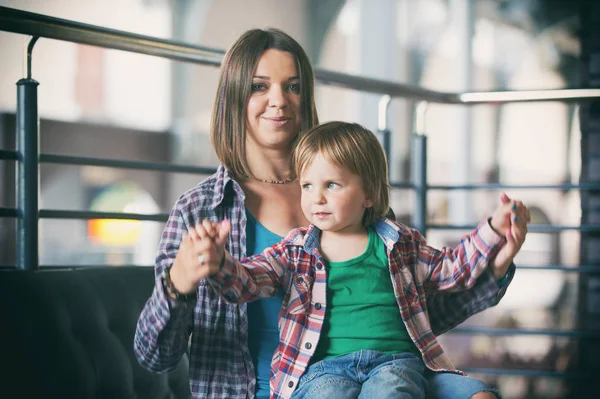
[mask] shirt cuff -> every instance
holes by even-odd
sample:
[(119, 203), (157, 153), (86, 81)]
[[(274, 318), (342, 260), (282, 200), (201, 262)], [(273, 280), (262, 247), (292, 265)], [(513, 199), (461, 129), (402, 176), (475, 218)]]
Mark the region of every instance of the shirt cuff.
[(516, 267), (515, 266), (513, 262), (509, 268), (507, 272), (502, 279), (498, 280), (496, 280), (496, 284), (497, 284), (499, 288), (502, 288), (508, 284), (512, 279)]

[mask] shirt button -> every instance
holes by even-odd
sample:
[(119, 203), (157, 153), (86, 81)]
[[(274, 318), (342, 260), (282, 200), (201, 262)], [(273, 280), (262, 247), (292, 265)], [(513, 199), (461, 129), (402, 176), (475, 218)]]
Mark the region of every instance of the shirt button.
[(288, 384), (289, 387), (292, 388), (294, 384), (293, 380), (292, 382), (291, 380)]
[(296, 283), (300, 284), (303, 283), (303, 279), (302, 277), (298, 277), (296, 280)]
[(316, 303), (315, 305), (315, 309), (318, 310), (319, 310), (323, 307), (322, 306), (320, 303)]
[(308, 341), (305, 345), (305, 348), (310, 350), (312, 348), (312, 344), (309, 342)]
[(321, 265), (323, 264), (318, 263), (316, 266), (318, 270), (321, 270), (323, 266)]

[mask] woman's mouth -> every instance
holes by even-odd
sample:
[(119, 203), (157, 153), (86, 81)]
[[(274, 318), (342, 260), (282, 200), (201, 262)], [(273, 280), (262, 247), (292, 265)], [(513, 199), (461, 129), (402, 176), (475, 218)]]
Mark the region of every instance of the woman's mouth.
[(283, 117), (276, 117), (274, 118), (264, 118), (268, 121), (273, 124), (277, 127), (282, 127), (286, 125), (287, 123), (291, 121), (291, 118)]

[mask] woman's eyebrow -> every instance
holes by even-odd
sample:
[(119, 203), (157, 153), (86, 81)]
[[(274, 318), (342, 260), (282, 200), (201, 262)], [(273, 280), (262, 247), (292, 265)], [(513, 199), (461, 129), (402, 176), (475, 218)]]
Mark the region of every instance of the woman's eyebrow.
[[(252, 78), (257, 79), (270, 80), (270, 76), (256, 75)], [(289, 81), (294, 80), (298, 80), (301, 78), (298, 76), (292, 76), (287, 79)]]

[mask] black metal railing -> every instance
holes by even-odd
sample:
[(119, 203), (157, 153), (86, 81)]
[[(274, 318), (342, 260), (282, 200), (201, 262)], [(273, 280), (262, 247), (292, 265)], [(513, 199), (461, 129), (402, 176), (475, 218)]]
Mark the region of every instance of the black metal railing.
[[(115, 49), (215, 67), (220, 65), (224, 51), (217, 49), (186, 44), (22, 11), (0, 6), (0, 31), (33, 36), (26, 49), (27, 65), (26, 76), (17, 83), (17, 151), (0, 150), (0, 160), (17, 161), (18, 171), (16, 208), (0, 208), (0, 217), (17, 218), (17, 269), (29, 270), (39, 268), (38, 239), (38, 223), (40, 218), (70, 219), (115, 218), (165, 222), (168, 215), (38, 209), (39, 181), (39, 163), (103, 166), (107, 167), (201, 174), (213, 173), (215, 169), (169, 164), (47, 154), (41, 154), (38, 147), (39, 139), (37, 103), (37, 82), (31, 78), (31, 61), (33, 48), (39, 37)], [(382, 94), (388, 104), (390, 96), (415, 100), (414, 116), (415, 128), (411, 149), (411, 169), (413, 173), (410, 182), (393, 183), (392, 187), (414, 190), (416, 198), (412, 224), (423, 233), (432, 229), (470, 229), (475, 226), (439, 225), (427, 223), (427, 196), (431, 190), (465, 190), (540, 189), (594, 191), (600, 190), (600, 184), (512, 185), (496, 184), (440, 185), (427, 185), (427, 140), (425, 127), (427, 103), (439, 103), (465, 105), (552, 101), (581, 102), (600, 98), (600, 89), (575, 89), (454, 93), (433, 91), (414, 86), (329, 71), (315, 68), (315, 79), (322, 84), (336, 86), (364, 92)], [(474, 335), (538, 335), (579, 339), (600, 337), (597, 331), (528, 330), (475, 327), (457, 327), (451, 332)], [(577, 375), (567, 372), (525, 370), (479, 369), (467, 370), (474, 373), (572, 378)], [(574, 267), (559, 265), (529, 266), (517, 266), (522, 269), (555, 270), (577, 273), (600, 273), (599, 265), (581, 265)], [(595, 225), (565, 226), (531, 225), (530, 232), (558, 232), (568, 230), (600, 233), (600, 227)], [(390, 133), (383, 127), (384, 138)]]

